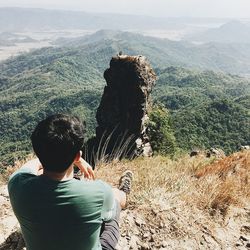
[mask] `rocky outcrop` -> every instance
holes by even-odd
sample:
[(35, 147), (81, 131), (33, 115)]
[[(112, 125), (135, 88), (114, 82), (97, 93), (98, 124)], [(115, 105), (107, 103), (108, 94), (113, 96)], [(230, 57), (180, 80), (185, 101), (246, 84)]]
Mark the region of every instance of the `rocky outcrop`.
[(241, 150), (250, 150), (250, 146), (248, 145), (243, 145), (245, 146), (241, 146), (240, 149)]
[(218, 148), (209, 148), (211, 149), (207, 150), (206, 157), (210, 158), (211, 157), (220, 158), (224, 158), (225, 156), (225, 154), (223, 150)]
[(218, 159), (223, 158), (226, 156), (224, 151), (222, 149), (216, 148), (211, 147), (210, 149), (204, 150), (195, 149), (190, 152), (189, 155), (191, 157), (199, 156), (203, 156), (208, 158), (213, 157)]
[(191, 151), (189, 155), (191, 156), (189, 157), (192, 157), (197, 156), (201, 154), (201, 152), (202, 151), (198, 150), (195, 149)]
[(144, 155), (148, 156), (152, 155), (152, 151), (148, 137), (147, 132), (148, 113), (151, 105), (151, 101), (150, 94), (155, 83), (156, 79), (156, 75), (148, 62), (144, 56), (135, 56), (119, 55), (112, 58), (109, 69), (104, 72), (104, 77), (107, 83), (99, 106), (97, 112), (96, 117), (98, 125), (96, 129), (96, 137), (88, 142), (87, 154), (89, 159), (94, 157), (99, 159), (104, 157), (111, 158), (118, 158), (127, 157), (131, 158), (137, 155)]

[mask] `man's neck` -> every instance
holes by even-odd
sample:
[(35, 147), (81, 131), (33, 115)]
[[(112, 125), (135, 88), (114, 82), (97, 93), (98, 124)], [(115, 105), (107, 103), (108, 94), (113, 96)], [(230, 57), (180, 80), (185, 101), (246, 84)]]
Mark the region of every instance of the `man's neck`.
[(51, 179), (58, 181), (64, 181), (68, 180), (73, 179), (74, 175), (74, 172), (73, 165), (71, 166), (65, 171), (61, 173), (48, 171), (44, 169), (44, 171), (43, 175)]

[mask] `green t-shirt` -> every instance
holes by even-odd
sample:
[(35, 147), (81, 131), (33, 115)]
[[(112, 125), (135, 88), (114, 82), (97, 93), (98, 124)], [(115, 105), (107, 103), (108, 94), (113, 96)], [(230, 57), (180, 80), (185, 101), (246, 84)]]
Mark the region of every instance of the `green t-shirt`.
[(65, 181), (54, 181), (45, 176), (37, 176), (27, 168), (22, 168), (13, 174), (10, 178), (8, 186), (11, 204), (15, 214), (20, 224), (21, 228), (26, 244), (27, 250), (97, 250), (101, 249), (99, 238), (102, 223), (111, 219), (115, 212), (115, 201), (112, 189), (109, 185), (104, 182), (99, 180), (93, 181), (88, 180), (82, 181), (74, 179)]

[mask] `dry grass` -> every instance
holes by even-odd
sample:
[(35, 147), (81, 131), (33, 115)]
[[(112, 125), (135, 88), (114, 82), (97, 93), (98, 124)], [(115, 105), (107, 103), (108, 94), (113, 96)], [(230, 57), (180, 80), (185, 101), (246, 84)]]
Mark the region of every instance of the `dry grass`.
[[(120, 175), (127, 169), (133, 170), (134, 178), (133, 188), (130, 197), (130, 207), (137, 207), (141, 205), (164, 201), (173, 202), (180, 201), (189, 207), (194, 207), (207, 212), (211, 215), (219, 214), (226, 215), (231, 205), (242, 206), (250, 198), (250, 150), (236, 153), (220, 160), (210, 159), (203, 156), (191, 157), (185, 155), (176, 160), (172, 160), (168, 158), (159, 156), (150, 158), (138, 158), (132, 161), (127, 160), (108, 163), (100, 163), (96, 168), (96, 172), (97, 178), (105, 180), (115, 187), (118, 184)], [(24, 163), (23, 161), (18, 161), (14, 167), (8, 167), (1, 177), (0, 181), (5, 184), (10, 175)], [(33, 158), (32, 154), (27, 160)]]
[[(96, 173), (98, 178), (103, 179), (116, 186), (123, 171), (129, 169), (134, 172), (134, 181), (132, 191), (129, 197), (128, 211), (122, 223), (122, 229), (125, 234), (128, 230), (132, 235), (136, 232), (134, 223), (127, 225), (127, 220), (130, 213), (134, 213), (134, 218), (143, 218), (146, 222), (143, 227), (136, 227), (140, 232), (140, 239), (143, 243), (145, 232), (152, 229), (157, 232), (154, 244), (150, 249), (160, 249), (160, 247), (153, 248), (160, 242), (165, 241), (170, 244), (166, 249), (176, 249), (178, 245), (181, 249), (229, 249), (239, 239), (242, 225), (249, 226), (250, 203), (249, 170), (250, 152), (246, 151), (237, 153), (220, 160), (203, 156), (191, 157), (185, 155), (176, 160), (172, 160), (164, 157), (140, 158), (131, 161), (115, 162), (107, 164), (102, 164), (97, 167)], [(148, 240), (148, 244), (152, 244), (151, 240)]]
[(250, 198), (250, 151), (244, 151), (232, 155), (220, 160), (209, 159), (202, 156), (198, 157), (194, 157), (184, 156), (175, 161), (164, 157), (143, 158), (139, 158), (133, 161), (114, 162), (97, 166), (97, 177), (103, 179), (112, 184), (116, 185), (122, 172), (128, 169), (132, 170), (134, 174), (133, 192), (130, 196), (130, 204), (136, 207), (143, 204), (149, 204), (157, 197), (161, 199), (170, 195), (173, 202), (177, 200), (183, 202), (190, 207), (194, 207), (207, 212), (211, 215), (220, 214), (224, 216), (226, 215), (231, 205), (239, 206), (243, 205)]
[(218, 211), (223, 215), (227, 215), (226, 214), (231, 205), (236, 205), (240, 206), (244, 204), (249, 199), (250, 195), (250, 151), (242, 151), (229, 156), (205, 167), (197, 171), (195, 175), (198, 178), (196, 182), (199, 184), (199, 189), (208, 191), (205, 193), (196, 195), (192, 194), (200, 200), (201, 207), (210, 209), (211, 215)]
[(222, 178), (226, 178), (229, 175), (235, 174), (237, 171), (239, 174), (239, 171), (243, 173), (250, 170), (250, 159), (249, 154), (250, 154), (249, 150), (245, 150), (245, 151), (238, 152), (218, 161), (215, 162), (204, 168), (197, 171), (196, 173), (196, 177), (199, 178), (208, 175), (214, 174)]

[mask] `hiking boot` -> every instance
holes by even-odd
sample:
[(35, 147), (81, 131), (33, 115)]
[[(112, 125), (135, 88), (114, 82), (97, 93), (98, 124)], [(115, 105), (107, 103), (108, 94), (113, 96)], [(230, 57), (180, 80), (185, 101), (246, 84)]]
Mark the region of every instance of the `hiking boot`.
[(122, 175), (120, 178), (119, 183), (119, 188), (118, 186), (119, 190), (120, 190), (126, 193), (127, 194), (129, 194), (131, 190), (132, 181), (133, 179), (133, 175), (132, 171), (128, 170), (126, 170)]

